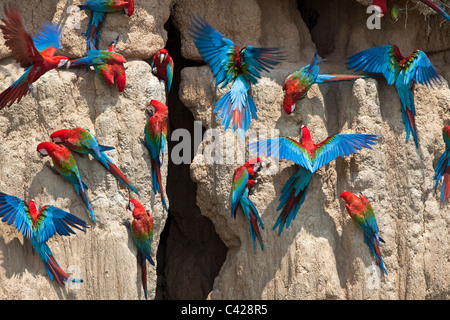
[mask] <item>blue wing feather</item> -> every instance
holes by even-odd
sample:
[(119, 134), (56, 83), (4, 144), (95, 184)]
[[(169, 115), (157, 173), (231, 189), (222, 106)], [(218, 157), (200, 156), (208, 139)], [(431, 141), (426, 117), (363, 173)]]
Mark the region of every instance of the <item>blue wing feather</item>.
[(49, 23), (44, 25), (43, 29), (35, 36), (32, 39), (35, 46), (38, 51), (41, 52), (50, 47), (53, 47), (60, 50), (60, 41), (61, 27), (58, 25)]

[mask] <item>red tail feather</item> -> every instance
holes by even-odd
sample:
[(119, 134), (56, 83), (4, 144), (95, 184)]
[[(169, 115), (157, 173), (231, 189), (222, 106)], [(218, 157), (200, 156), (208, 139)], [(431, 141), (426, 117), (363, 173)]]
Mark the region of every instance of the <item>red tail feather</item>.
[(130, 184), (129, 180), (128, 180), (116, 165), (110, 162), (108, 162), (109, 170), (110, 173), (115, 177), (121, 180), (127, 184)]
[(256, 236), (260, 243), (262, 243), (262, 239), (258, 226), (258, 221), (255, 214), (254, 213), (250, 207), (250, 223), (252, 231)]
[(444, 184), (445, 186), (443, 192), (444, 201), (447, 201), (450, 197), (450, 166), (447, 166), (444, 173)]
[(20, 102), (21, 98), (28, 92), (29, 87), (28, 83), (23, 83), (19, 85), (13, 85), (8, 88), (1, 93), (0, 96), (0, 110), (6, 106), (8, 105), (8, 107), (12, 105), (15, 101)]
[(49, 255), (48, 258), (47, 262), (45, 262), (45, 264), (50, 271), (54, 278), (60, 286), (61, 285), (62, 285), (64, 280), (67, 281), (67, 279), (71, 277), (70, 276), (60, 268), (53, 256)]
[[(152, 170), (156, 176), (156, 180), (159, 187), (159, 191), (161, 195), (161, 200), (164, 206), (165, 206), (164, 194), (162, 185), (161, 180), (161, 174), (160, 169), (157, 164), (155, 160), (152, 159), (151, 163), (152, 165)], [(156, 188), (158, 187), (154, 185), (153, 187)], [(157, 189), (156, 191), (158, 191)]]

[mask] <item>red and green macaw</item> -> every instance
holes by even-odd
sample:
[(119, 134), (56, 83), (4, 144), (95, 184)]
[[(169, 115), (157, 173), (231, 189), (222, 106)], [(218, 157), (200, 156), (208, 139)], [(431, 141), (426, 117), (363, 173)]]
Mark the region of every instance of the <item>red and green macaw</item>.
[(361, 70), (366, 72), (383, 75), (389, 85), (395, 85), (399, 96), (401, 107), (402, 117), (406, 132), (406, 142), (412, 133), (416, 148), (419, 144), (415, 119), (415, 109), (413, 91), (415, 83), (427, 85), (431, 87), (440, 81), (440, 77), (431, 62), (423, 51), (417, 49), (408, 57), (403, 57), (400, 52), (399, 48), (395, 45), (386, 45), (378, 47), (374, 47), (357, 53), (347, 58), (347, 64), (349, 69)]
[(3, 25), (0, 25), (5, 41), (6, 46), (11, 50), (16, 61), (25, 70), (24, 74), (9, 87), (0, 94), (0, 110), (6, 106), (11, 106), (15, 101), (19, 102), (24, 95), (28, 92), (34, 82), (47, 72), (58, 67), (65, 65), (70, 59), (63, 56), (54, 56), (56, 50), (60, 48), (60, 38), (61, 30), (60, 26), (52, 24), (46, 24), (40, 32), (35, 37), (31, 37), (25, 30), (23, 26), (19, 10), (17, 6), (10, 4), (4, 6), (6, 19), (2, 19)]
[[(450, 22), (450, 15), (446, 13), (443, 9), (436, 5), (433, 1), (429, 0), (418, 0), (425, 4), (431, 8), (439, 14), (445, 19)], [(387, 12), (387, 6), (386, 1), (388, 0), (373, 0), (372, 2), (374, 6), (377, 6), (384, 16)]]
[(168, 103), (168, 95), (170, 91), (172, 83), (173, 78), (174, 64), (173, 60), (166, 49), (163, 48), (158, 50), (158, 52), (154, 55), (153, 60), (151, 64), (152, 74), (160, 80), (164, 81), (165, 85), (166, 101), (166, 106)]
[(58, 145), (52, 142), (42, 142), (37, 146), (37, 150), (42, 157), (50, 156), (57, 173), (67, 180), (72, 183), (77, 193), (82, 199), (87, 209), (90, 214), (93, 221), (96, 222), (96, 219), (86, 194), (84, 190), (88, 189), (81, 179), (80, 173), (74, 158), (72, 154), (66, 147), (62, 145)]
[(202, 57), (209, 66), (216, 80), (216, 86), (221, 84), (221, 88), (223, 88), (232, 82), (232, 87), (216, 104), (214, 112), (218, 112), (217, 119), (222, 118), (222, 124), (226, 131), (232, 121), (233, 125), (233, 131), (237, 130), (239, 135), (243, 138), (243, 133), (247, 131), (250, 125), (252, 115), (257, 120), (256, 107), (251, 94), (251, 85), (256, 83), (261, 76), (261, 72), (271, 69), (285, 58), (277, 48), (255, 48), (251, 46), (246, 46), (239, 50), (232, 41), (226, 38), (219, 32), (210, 25), (201, 17), (195, 17), (191, 22), (193, 27), (191, 29), (191, 35), (198, 50)]
[(130, 17), (134, 12), (134, 0), (89, 0), (78, 8), (82, 10), (90, 10), (91, 12), (88, 29), (85, 34), (87, 38), (87, 50), (97, 50), (99, 47), (99, 38), (101, 25), (103, 21), (105, 14), (115, 12), (122, 11)]
[(387, 272), (384, 266), (379, 245), (380, 241), (384, 243), (385, 242), (379, 235), (378, 227), (374, 211), (368, 200), (361, 194), (358, 196), (349, 192), (343, 192), (340, 196), (340, 198), (344, 199), (346, 203), (346, 210), (354, 222), (363, 230), (364, 238), (364, 242), (366, 243), (374, 257), (378, 266), (387, 274)]
[(0, 216), (3, 222), (5, 222), (9, 225), (13, 224), (16, 229), (23, 234), (24, 238), (31, 242), (32, 247), (36, 250), (44, 265), (50, 279), (55, 281), (60, 285), (67, 281), (81, 283), (83, 279), (75, 279), (71, 277), (64, 271), (61, 268), (55, 259), (47, 243), (48, 239), (57, 234), (64, 236), (69, 236), (75, 233), (72, 227), (83, 231), (86, 231), (79, 227), (88, 228), (87, 223), (70, 213), (50, 205), (43, 206), (39, 211), (33, 199), (28, 204), (17, 197), (0, 192)]
[(147, 121), (144, 131), (144, 143), (150, 154), (153, 190), (156, 195), (159, 192), (161, 196), (161, 200), (166, 211), (168, 211), (164, 196), (163, 187), (161, 181), (161, 174), (160, 169), (163, 163), (165, 146), (167, 138), (168, 128), (169, 124), (168, 107), (162, 103), (156, 100), (151, 100), (149, 104), (155, 111), (151, 117)]
[(261, 167), (262, 163), (261, 159), (258, 157), (250, 160), (243, 165), (237, 168), (234, 172), (232, 182), (232, 188), (231, 197), (232, 207), (231, 214), (235, 219), (237, 208), (240, 206), (244, 214), (248, 220), (250, 233), (252, 238), (253, 246), (255, 252), (255, 239), (257, 238), (263, 251), (264, 247), (263, 241), (258, 226), (258, 222), (263, 230), (264, 229), (264, 225), (255, 206), (249, 197), (249, 193), (256, 182), (256, 175)]
[(65, 67), (88, 67), (93, 66), (101, 82), (109, 86), (116, 85), (119, 92), (123, 92), (126, 84), (126, 75), (124, 65), (127, 61), (121, 54), (115, 52), (115, 47), (119, 38), (116, 38), (111, 44), (108, 50), (89, 50), (86, 57), (72, 60)]
[(315, 83), (319, 84), (324, 83), (347, 81), (355, 80), (360, 78), (364, 78), (367, 76), (338, 74), (334, 75), (323, 74), (319, 74), (319, 68), (318, 64), (326, 60), (324, 59), (317, 62), (317, 52), (316, 52), (311, 63), (308, 65), (303, 67), (299, 70), (288, 76), (285, 81), (282, 88), (285, 93), (283, 101), (283, 107), (286, 113), (290, 114), (295, 110), (296, 102), (304, 98), (311, 87)]
[(71, 151), (82, 154), (90, 154), (93, 158), (99, 162), (123, 185), (132, 191), (139, 195), (137, 190), (114, 163), (109, 158), (104, 152), (115, 149), (112, 147), (104, 146), (98, 144), (97, 140), (93, 134), (87, 130), (79, 127), (72, 129), (64, 129), (56, 131), (50, 135), (50, 137), (54, 143), (62, 143)]
[(437, 163), (435, 170), (434, 180), (436, 181), (434, 188), (436, 189), (440, 181), (443, 177), (443, 182), (441, 194), (441, 201), (444, 203), (449, 201), (450, 197), (450, 125), (446, 125), (443, 129), (443, 139), (446, 145), (444, 153), (440, 157)]
[(309, 129), (302, 125), (300, 143), (293, 139), (284, 137), (267, 139), (250, 143), (249, 148), (250, 154), (257, 153), (258, 156), (266, 154), (274, 158), (290, 160), (299, 165), (298, 171), (295, 172), (287, 182), (281, 191), (280, 202), (277, 210), (282, 210), (273, 228), (274, 229), (279, 225), (278, 235), (280, 235), (285, 225), (288, 228), (304, 201), (310, 180), (314, 172), (338, 157), (350, 155), (363, 148), (372, 149), (370, 145), (374, 145), (377, 140), (377, 135), (361, 134), (338, 134), (330, 136), (319, 144), (316, 144), (312, 141)]
[(137, 257), (138, 262), (141, 267), (141, 275), (144, 291), (145, 299), (147, 299), (147, 277), (146, 260), (153, 266), (156, 265), (151, 257), (151, 250), (154, 226), (153, 219), (150, 211), (146, 210), (142, 204), (135, 199), (130, 199), (126, 208), (133, 212), (132, 213), (133, 219), (131, 225), (128, 219), (122, 222), (130, 229), (133, 241), (138, 248)]

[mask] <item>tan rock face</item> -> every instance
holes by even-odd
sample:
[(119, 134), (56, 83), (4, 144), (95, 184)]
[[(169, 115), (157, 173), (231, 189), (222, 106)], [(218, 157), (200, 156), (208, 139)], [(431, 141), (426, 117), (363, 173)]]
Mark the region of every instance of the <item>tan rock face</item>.
[[(136, 1), (136, 11), (132, 17), (117, 13), (107, 15), (101, 34), (100, 46), (105, 47), (119, 35), (117, 50), (127, 58), (127, 85), (123, 93), (103, 85), (92, 70), (52, 70), (37, 81), (22, 101), (0, 111), (0, 191), (28, 200), (33, 199), (40, 205), (53, 204), (89, 222), (91, 228), (70, 237), (54, 237), (48, 241), (55, 257), (63, 269), (81, 277), (85, 281), (78, 287), (59, 287), (49, 280), (43, 265), (29, 243), (11, 226), (0, 222), (0, 299), (144, 299), (136, 257), (136, 248), (121, 221), (132, 217), (125, 207), (130, 196), (138, 199), (152, 212), (155, 224), (152, 254), (157, 266), (148, 266), (149, 298), (272, 299), (448, 299), (450, 282), (449, 247), (449, 208), (441, 206), (433, 185), (434, 166), (444, 150), (442, 127), (448, 123), (450, 92), (447, 81), (434, 88), (415, 85), (416, 120), (421, 147), (416, 150), (413, 141), (406, 142), (397, 93), (383, 78), (363, 79), (352, 82), (313, 86), (290, 117), (282, 109), (282, 83), (287, 76), (310, 62), (315, 51), (328, 60), (320, 65), (322, 73), (346, 73), (345, 58), (350, 54), (378, 45), (397, 43), (405, 56), (417, 48), (424, 50), (445, 80), (450, 78), (450, 25), (437, 15), (424, 16), (416, 9), (393, 24), (384, 16), (381, 29), (369, 30), (366, 25), (367, 15), (363, 1), (284, 1), (275, 4), (267, 0), (231, 1), (172, 0), (162, 1)], [(305, 201), (293, 222), (280, 236), (272, 228), (278, 216), (277, 208), (282, 187), (297, 168), (290, 162), (265, 160), (271, 165), (263, 171), (251, 197), (263, 220), (264, 252), (257, 245), (254, 253), (247, 222), (239, 210), (236, 219), (231, 218), (230, 197), (231, 180), (234, 169), (248, 159), (247, 147), (238, 144), (230, 129), (225, 133), (212, 110), (215, 104), (228, 89), (218, 89), (208, 66), (197, 66), (202, 61), (189, 35), (190, 18), (198, 13), (240, 47), (245, 45), (281, 47), (289, 57), (252, 87), (259, 120), (252, 119), (251, 130), (298, 138), (301, 124), (307, 125), (316, 144), (335, 133), (368, 133), (379, 135), (376, 147), (334, 161), (317, 171), (312, 178)], [(162, 172), (173, 218), (165, 236), (161, 239), (167, 216), (152, 189), (148, 152), (140, 142), (146, 121), (145, 103), (153, 98), (164, 102), (164, 87), (151, 73), (147, 60), (160, 48), (174, 41), (166, 30), (169, 16), (180, 37), (177, 75), (169, 101), (172, 130), (199, 120), (205, 131), (205, 137), (191, 165), (169, 163), (174, 142), (167, 148)], [(108, 152), (110, 157), (138, 189), (142, 196), (131, 194), (92, 158), (75, 156), (83, 178), (89, 188), (88, 195), (98, 222), (92, 223), (82, 202), (70, 184), (50, 171), (50, 159), (39, 157), (35, 147), (55, 130), (78, 126), (91, 130), (100, 143), (117, 148)], [(47, 21), (64, 23), (62, 49), (57, 53), (73, 58), (85, 55), (84, 33), (89, 15), (80, 11), (80, 29), (73, 27), (74, 7), (82, 1), (35, 1), (18, 0), (25, 28), (33, 35)], [(351, 221), (339, 196), (344, 190), (364, 194), (374, 206), (381, 237), (387, 242), (380, 247), (388, 275), (382, 276), (363, 240), (361, 230)], [(6, 88), (23, 73), (0, 38), (0, 92)], [(215, 149), (210, 129), (216, 129), (224, 144)], [(211, 156), (222, 151), (224, 161), (210, 163)], [(156, 251), (164, 246), (166, 255), (156, 259)], [(164, 286), (164, 294), (157, 295), (158, 286)], [(184, 202), (196, 196), (196, 205)]]

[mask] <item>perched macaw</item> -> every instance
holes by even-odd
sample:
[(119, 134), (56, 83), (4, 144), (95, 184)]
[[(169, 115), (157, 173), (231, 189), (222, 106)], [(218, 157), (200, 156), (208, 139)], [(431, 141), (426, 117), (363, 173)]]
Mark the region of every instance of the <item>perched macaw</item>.
[[(433, 2), (434, 1), (428, 0), (418, 0), (430, 7), (448, 21), (450, 21), (450, 15), (448, 14), (442, 9)], [(387, 7), (386, 0), (373, 0), (372, 2), (375, 6), (379, 7), (384, 16), (387, 12)]]
[(54, 143), (62, 143), (70, 150), (82, 154), (90, 154), (93, 158), (99, 162), (123, 185), (132, 191), (139, 195), (137, 190), (130, 182), (120, 170), (108, 157), (104, 152), (105, 151), (113, 150), (114, 147), (99, 145), (94, 135), (89, 131), (79, 127), (72, 129), (64, 129), (56, 131), (50, 135), (50, 137)]
[(13, 224), (16, 229), (23, 234), (24, 238), (31, 242), (32, 247), (34, 248), (41, 259), (51, 280), (55, 280), (60, 285), (66, 281), (82, 283), (83, 279), (75, 279), (71, 277), (65, 272), (61, 268), (55, 259), (46, 241), (57, 233), (62, 236), (68, 236), (75, 233), (71, 227), (84, 231), (79, 227), (88, 228), (87, 223), (70, 213), (50, 205), (43, 206), (39, 211), (34, 201), (27, 203), (17, 197), (0, 192), (0, 216), (3, 222), (5, 222), (9, 225)]
[(54, 56), (55, 51), (60, 48), (60, 37), (61, 29), (58, 25), (50, 24), (46, 24), (40, 32), (33, 39), (25, 30), (22, 23), (18, 7), (11, 4), (4, 7), (6, 18), (1, 20), (4, 24), (0, 26), (4, 36), (6, 45), (12, 52), (15, 59), (25, 71), (23, 75), (8, 88), (0, 94), (0, 109), (12, 105), (15, 101), (19, 102), (24, 95), (28, 92), (34, 82), (47, 72), (55, 68), (65, 65), (70, 59), (63, 56)]
[(431, 62), (423, 51), (416, 49), (410, 56), (406, 58), (401, 55), (399, 48), (395, 45), (386, 45), (378, 47), (374, 47), (357, 53), (347, 58), (347, 64), (349, 69), (361, 70), (370, 73), (381, 74), (386, 78), (388, 85), (395, 85), (399, 96), (401, 107), (402, 117), (406, 132), (406, 142), (412, 133), (416, 147), (419, 147), (417, 131), (415, 120), (415, 109), (413, 91), (415, 83), (425, 84), (431, 87), (440, 81), (440, 77)]
[(147, 299), (147, 277), (146, 260), (153, 266), (156, 265), (151, 257), (151, 249), (153, 237), (153, 233), (154, 225), (152, 216), (150, 211), (146, 210), (142, 204), (135, 199), (130, 199), (126, 208), (132, 211), (133, 220), (131, 224), (128, 220), (123, 221), (124, 226), (125, 225), (130, 229), (133, 241), (138, 248), (137, 257), (138, 262), (141, 267), (141, 275), (144, 291), (145, 299)]
[(127, 61), (121, 54), (115, 52), (115, 47), (119, 38), (116, 38), (111, 44), (108, 50), (88, 50), (86, 57), (72, 60), (65, 67), (88, 67), (93, 66), (101, 82), (109, 86), (116, 85), (119, 92), (123, 92), (126, 84), (126, 75), (124, 65)]
[(232, 208), (231, 215), (236, 218), (236, 211), (239, 205), (248, 220), (250, 233), (252, 238), (254, 252), (255, 250), (255, 239), (257, 238), (260, 243), (261, 249), (264, 250), (264, 245), (258, 226), (258, 222), (263, 230), (264, 229), (264, 225), (254, 204), (249, 198), (249, 192), (253, 187), (256, 181), (255, 178), (257, 173), (261, 167), (262, 163), (259, 157), (250, 160), (243, 165), (237, 168), (234, 172), (232, 182), (232, 190), (231, 194)]
[(385, 242), (379, 235), (378, 227), (374, 211), (371, 205), (364, 195), (358, 196), (349, 192), (344, 192), (339, 196), (346, 201), (346, 210), (352, 219), (363, 231), (364, 237), (364, 241), (370, 249), (376, 261), (377, 265), (387, 274), (387, 272), (384, 266), (379, 246), (379, 242)]
[(42, 142), (37, 146), (37, 150), (42, 157), (50, 156), (57, 173), (67, 180), (72, 183), (77, 193), (82, 199), (87, 209), (90, 214), (93, 221), (96, 222), (96, 219), (86, 194), (84, 190), (88, 189), (81, 179), (80, 173), (74, 158), (72, 154), (66, 147), (62, 145), (58, 145), (52, 142)]
[(170, 91), (173, 79), (174, 63), (167, 50), (163, 48), (158, 50), (158, 52), (154, 55), (153, 60), (151, 64), (152, 74), (165, 83), (166, 105), (168, 104), (168, 95)]
[(311, 87), (315, 83), (321, 84), (322, 83), (326, 83), (346, 81), (355, 80), (360, 78), (364, 78), (367, 76), (338, 74), (334, 75), (323, 74), (319, 74), (319, 68), (318, 64), (326, 60), (324, 59), (317, 62), (317, 52), (316, 52), (310, 65), (308, 65), (303, 67), (299, 70), (288, 76), (284, 83), (282, 88), (285, 93), (283, 101), (283, 107), (286, 113), (290, 114), (294, 111), (297, 101), (304, 98)]
[(232, 41), (226, 38), (219, 32), (210, 25), (201, 17), (195, 17), (191, 22), (193, 26), (191, 29), (191, 35), (198, 50), (202, 57), (208, 64), (216, 80), (216, 86), (222, 83), (221, 88), (223, 88), (232, 82), (232, 87), (216, 104), (214, 112), (218, 112), (217, 119), (222, 118), (222, 124), (226, 131), (231, 121), (233, 124), (233, 131), (238, 130), (238, 134), (243, 138), (243, 132), (247, 131), (250, 125), (252, 115), (257, 120), (256, 107), (251, 94), (251, 85), (256, 83), (261, 76), (261, 72), (271, 69), (285, 58), (277, 48), (255, 48), (251, 46), (246, 46), (240, 50), (235, 45)]
[(134, 0), (89, 0), (84, 4), (78, 6), (82, 10), (90, 10), (91, 12), (88, 29), (85, 34), (87, 38), (87, 51), (92, 49), (97, 50), (99, 47), (99, 38), (101, 25), (103, 21), (105, 14), (108, 13), (122, 11), (130, 17), (134, 12)]
[(443, 182), (441, 194), (441, 201), (445, 203), (450, 199), (450, 125), (446, 125), (443, 129), (443, 139), (445, 143), (446, 147), (444, 153), (440, 157), (437, 163), (435, 170), (434, 180), (436, 181), (434, 188), (436, 189), (440, 180), (443, 176)]
[(282, 210), (273, 228), (274, 229), (279, 225), (278, 234), (280, 235), (284, 226), (289, 227), (291, 220), (295, 219), (297, 213), (305, 199), (306, 194), (310, 180), (314, 172), (338, 157), (350, 155), (363, 148), (367, 148), (372, 149), (370, 145), (374, 145), (377, 140), (377, 135), (361, 134), (338, 134), (330, 136), (319, 144), (316, 144), (312, 141), (309, 129), (302, 125), (300, 143), (291, 138), (274, 138), (253, 142), (249, 144), (249, 150), (251, 154), (256, 152), (258, 156), (266, 154), (274, 158), (290, 160), (299, 165), (298, 171), (293, 174), (282, 189), (280, 199), (280, 204), (276, 210)]
[(155, 194), (159, 192), (161, 196), (161, 200), (166, 211), (168, 211), (164, 196), (163, 187), (161, 181), (161, 174), (160, 169), (163, 163), (165, 146), (167, 138), (168, 128), (169, 124), (168, 107), (162, 103), (156, 100), (151, 100), (149, 104), (155, 111), (153, 115), (148, 120), (145, 126), (144, 135), (145, 133), (144, 143), (150, 154), (153, 190)]

